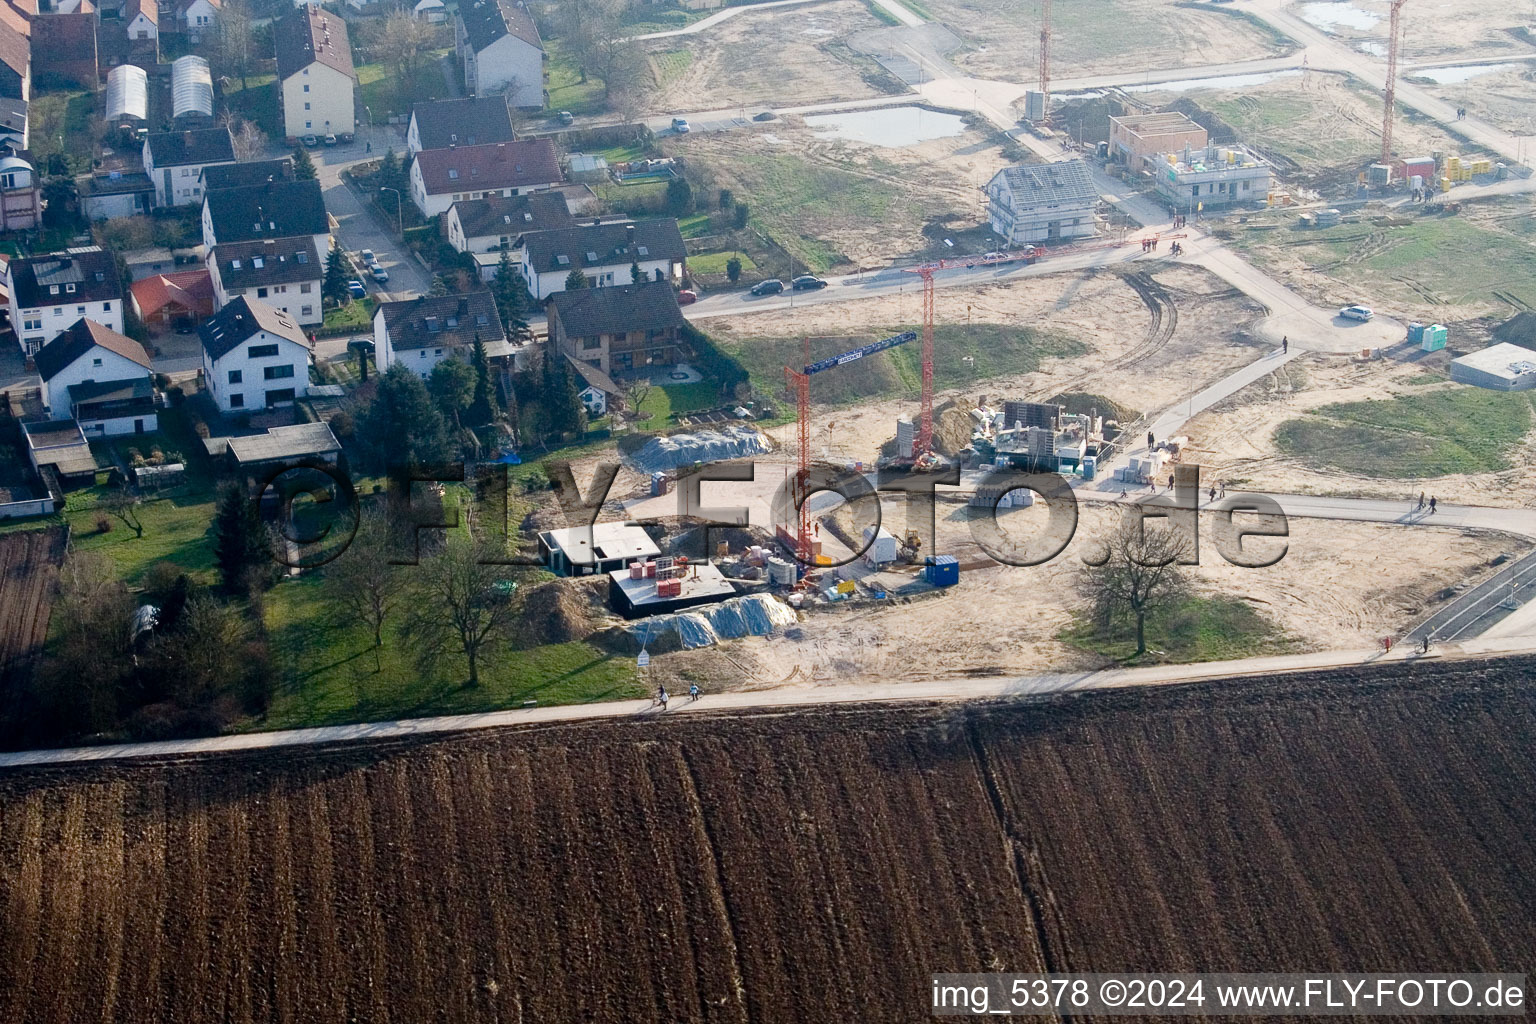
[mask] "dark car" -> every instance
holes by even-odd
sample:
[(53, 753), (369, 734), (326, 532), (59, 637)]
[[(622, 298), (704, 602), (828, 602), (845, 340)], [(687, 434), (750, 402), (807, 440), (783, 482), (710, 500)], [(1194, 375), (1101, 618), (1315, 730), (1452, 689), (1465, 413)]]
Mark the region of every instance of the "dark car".
[(777, 279), (768, 279), (760, 282), (751, 288), (750, 294), (754, 296), (762, 296), (782, 293), (784, 286), (783, 282)]
[(575, 118), (571, 112), (562, 110), (557, 114), (556, 119), (559, 124), (565, 126), (573, 125)]
[(352, 298), (359, 299), (365, 298), (367, 294), (366, 288), (361, 280), (354, 279), (347, 282), (349, 294)]
[(795, 290), (816, 290), (826, 287), (829, 282), (813, 275), (803, 275), (794, 279), (791, 286)]

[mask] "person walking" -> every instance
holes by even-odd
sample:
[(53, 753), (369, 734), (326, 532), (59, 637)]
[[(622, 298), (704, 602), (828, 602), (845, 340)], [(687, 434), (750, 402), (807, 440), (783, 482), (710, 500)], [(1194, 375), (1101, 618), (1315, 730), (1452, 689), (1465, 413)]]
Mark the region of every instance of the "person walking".
[(697, 683), (691, 683), (689, 691), (691, 701), (697, 701), (701, 695), (701, 690)]
[(1147, 435), (1147, 447), (1150, 452), (1155, 446), (1155, 440), (1153, 432), (1149, 431)]
[(1215, 502), (1217, 495), (1217, 487), (1213, 484), (1209, 490), (1209, 502)]
[(668, 705), (669, 695), (663, 685), (663, 687), (659, 689), (658, 698), (658, 702), (662, 711), (666, 710)]
[(1288, 336), (1283, 336), (1282, 341), (1282, 354), (1288, 354)]
[(1418, 501), (1417, 510), (1421, 511), (1425, 508), (1426, 502), (1426, 493), (1421, 491)]
[(1429, 510), (1430, 514), (1435, 514), (1437, 507), (1437, 499), (1432, 495), (1429, 500)]

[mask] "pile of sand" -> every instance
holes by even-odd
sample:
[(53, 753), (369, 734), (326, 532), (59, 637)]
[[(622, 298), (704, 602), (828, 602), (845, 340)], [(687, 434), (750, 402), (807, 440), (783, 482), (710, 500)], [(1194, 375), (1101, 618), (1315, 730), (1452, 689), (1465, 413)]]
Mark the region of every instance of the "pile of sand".
[(1536, 312), (1521, 312), (1494, 329), (1492, 335), (1499, 342), (1514, 344), (1524, 348), (1536, 350)]
[(565, 643), (585, 639), (597, 629), (597, 620), (601, 615), (607, 583), (606, 577), (584, 579), (561, 578), (530, 589), (523, 596), (523, 614), (519, 627), (520, 638), (528, 645)]

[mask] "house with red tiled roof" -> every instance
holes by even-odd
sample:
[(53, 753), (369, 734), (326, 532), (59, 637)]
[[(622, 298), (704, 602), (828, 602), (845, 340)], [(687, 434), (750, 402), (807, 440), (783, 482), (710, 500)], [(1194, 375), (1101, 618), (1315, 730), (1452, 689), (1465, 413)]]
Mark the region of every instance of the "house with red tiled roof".
[(496, 196), (509, 197), (552, 188), (564, 180), (554, 144), (548, 137), (470, 146), (457, 146), (420, 152), (410, 166), (411, 192), (414, 201), (426, 218), (446, 212), (455, 202)]
[(131, 301), (140, 321), (149, 326), (190, 324), (210, 316), (214, 313), (214, 289), (209, 271), (204, 269), (152, 275), (134, 282), (130, 287)]

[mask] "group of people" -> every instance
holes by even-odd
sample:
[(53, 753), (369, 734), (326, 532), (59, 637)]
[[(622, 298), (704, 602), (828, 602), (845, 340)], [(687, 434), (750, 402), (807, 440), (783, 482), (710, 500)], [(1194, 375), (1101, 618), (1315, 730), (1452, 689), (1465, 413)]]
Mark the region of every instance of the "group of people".
[(1186, 218), (1183, 214), (1172, 213), (1172, 227), (1175, 229), (1183, 228), (1186, 224)]
[[(659, 686), (653, 700), (653, 707), (659, 706), (662, 711), (666, 711), (671, 696), (663, 684)], [(690, 701), (697, 701), (701, 695), (701, 690), (697, 683), (692, 683), (689, 688)]]
[(1171, 243), (1170, 252), (1172, 256), (1179, 256), (1183, 254), (1182, 244), (1178, 242)]
[(1411, 201), (1415, 203), (1423, 203), (1427, 202), (1433, 193), (1428, 187), (1420, 187), (1412, 190)]
[(1464, 120), (1467, 112), (1465, 107), (1459, 107), (1456, 111), (1456, 120)]
[(1157, 250), (1159, 242), (1158, 236), (1142, 239), (1142, 250), (1144, 253)]
[[(1427, 509), (1430, 514), (1435, 513), (1437, 506), (1437, 499), (1433, 496), (1429, 496), (1427, 502)], [(1421, 491), (1415, 511), (1423, 511), (1426, 507), (1426, 497), (1425, 493)]]

